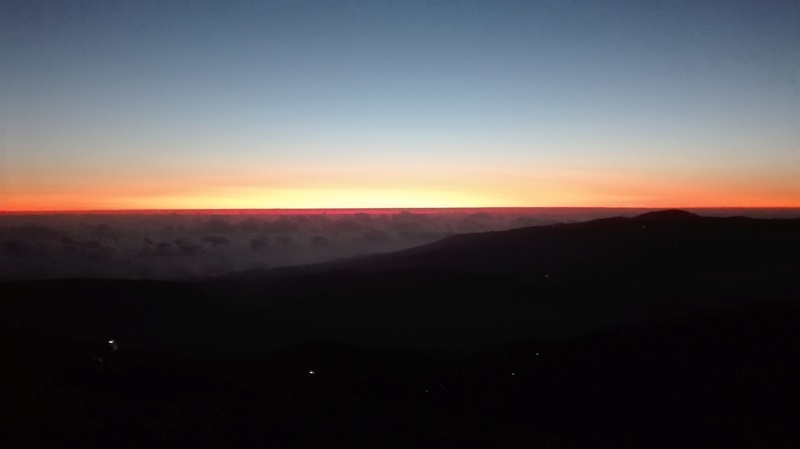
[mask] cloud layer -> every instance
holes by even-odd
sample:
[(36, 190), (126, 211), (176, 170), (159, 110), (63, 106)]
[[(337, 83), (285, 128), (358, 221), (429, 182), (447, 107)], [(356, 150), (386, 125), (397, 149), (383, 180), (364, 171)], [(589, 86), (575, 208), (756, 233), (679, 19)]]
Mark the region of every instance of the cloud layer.
[(425, 244), (458, 233), (481, 232), (580, 220), (617, 215), (634, 215), (643, 211), (630, 209), (523, 209), (509, 212), (462, 212), (450, 210), (435, 213), (404, 211), (393, 213), (224, 215), (183, 214), (127, 215), (0, 215), (0, 280), (37, 279), (72, 277), (95, 277), (167, 279), (212, 275), (242, 270), (321, 262), (372, 253), (388, 252)]

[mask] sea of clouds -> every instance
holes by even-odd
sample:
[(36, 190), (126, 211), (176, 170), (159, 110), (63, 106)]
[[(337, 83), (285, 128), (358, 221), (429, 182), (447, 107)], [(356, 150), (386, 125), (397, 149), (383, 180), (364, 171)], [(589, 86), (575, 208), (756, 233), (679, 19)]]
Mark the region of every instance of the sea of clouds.
[(442, 212), (349, 213), (343, 214), (305, 213), (283, 214), (195, 214), (189, 213), (161, 214), (94, 214), (0, 215), (0, 280), (90, 277), (141, 279), (170, 279), (214, 275), (238, 271), (322, 262), (375, 253), (389, 252), (430, 243), (453, 234), (502, 230), (618, 215), (631, 216), (642, 211), (631, 209), (619, 210), (603, 209), (551, 210), (521, 209), (516, 211)]

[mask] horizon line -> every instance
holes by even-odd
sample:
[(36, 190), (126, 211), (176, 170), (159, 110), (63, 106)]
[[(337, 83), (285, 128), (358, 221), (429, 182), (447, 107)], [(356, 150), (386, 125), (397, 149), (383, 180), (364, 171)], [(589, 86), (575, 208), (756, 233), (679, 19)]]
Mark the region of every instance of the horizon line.
[(347, 213), (353, 211), (395, 212), (410, 211), (450, 211), (503, 210), (507, 211), (528, 209), (553, 210), (591, 210), (689, 210), (800, 210), (800, 206), (692, 206), (688, 207), (662, 206), (455, 206), (453, 207), (355, 207), (347, 208), (343, 207), (313, 208), (163, 208), (141, 209), (54, 209), (32, 210), (0, 210), (0, 215), (55, 215), (78, 214), (165, 214), (175, 213), (186, 214), (196, 213), (200, 214), (249, 213), (271, 213), (314, 212), (318, 214), (323, 213)]

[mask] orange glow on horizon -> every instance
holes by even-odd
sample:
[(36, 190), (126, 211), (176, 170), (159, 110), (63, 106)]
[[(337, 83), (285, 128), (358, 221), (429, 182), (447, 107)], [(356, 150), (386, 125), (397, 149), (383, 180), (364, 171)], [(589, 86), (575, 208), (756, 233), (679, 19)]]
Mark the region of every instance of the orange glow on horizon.
[(413, 170), (409, 167), (392, 171), (373, 167), (361, 175), (352, 167), (343, 173), (336, 170), (301, 170), (259, 174), (257, 169), (244, 172), (220, 170), (171, 177), (159, 172), (149, 179), (125, 172), (116, 177), (108, 172), (74, 179), (52, 177), (45, 181), (41, 178), (21, 178), (0, 196), (0, 212), (47, 211), (264, 209), (339, 209), (420, 208), (573, 207), (691, 208), (800, 208), (800, 193), (794, 181), (785, 177), (741, 174), (731, 179), (704, 173), (686, 173), (675, 175), (675, 170), (654, 173), (565, 169), (523, 166), (505, 168), (488, 166), (455, 168), (451, 165), (437, 171), (436, 166), (426, 167), (427, 171)]
[(610, 207), (655, 208), (798, 208), (800, 203), (797, 198), (787, 196), (753, 195), (712, 195), (688, 190), (675, 195), (670, 192), (646, 191), (642, 194), (594, 194), (568, 190), (557, 192), (546, 189), (530, 192), (518, 192), (514, 195), (472, 195), (466, 192), (442, 192), (385, 189), (365, 190), (332, 189), (328, 190), (299, 190), (256, 189), (248, 191), (228, 192), (203, 192), (198, 194), (129, 196), (117, 195), (110, 191), (91, 195), (22, 195), (0, 202), (0, 212), (17, 212), (130, 210), (290, 209), (391, 209), (414, 208), (492, 208), (515, 207)]

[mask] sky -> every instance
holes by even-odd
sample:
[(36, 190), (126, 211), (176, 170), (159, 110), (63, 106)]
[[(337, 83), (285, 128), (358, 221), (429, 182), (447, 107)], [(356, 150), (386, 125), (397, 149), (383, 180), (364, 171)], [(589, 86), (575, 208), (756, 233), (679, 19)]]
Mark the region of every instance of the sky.
[(509, 0), (297, 1), (91, 1), (3, 0), (0, 23), (0, 211), (138, 209), (448, 207), (800, 207), (800, 4), (791, 0), (761, 1), (513, 1)]

